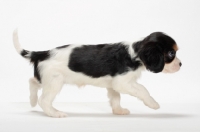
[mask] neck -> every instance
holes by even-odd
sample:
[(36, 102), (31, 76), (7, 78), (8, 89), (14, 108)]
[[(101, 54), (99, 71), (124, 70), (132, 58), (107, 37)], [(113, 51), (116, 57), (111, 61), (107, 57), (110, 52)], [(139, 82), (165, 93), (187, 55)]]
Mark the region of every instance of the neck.
[(138, 50), (142, 48), (142, 41), (139, 41), (134, 43), (133, 42), (132, 47), (135, 53), (138, 53), (140, 51)]

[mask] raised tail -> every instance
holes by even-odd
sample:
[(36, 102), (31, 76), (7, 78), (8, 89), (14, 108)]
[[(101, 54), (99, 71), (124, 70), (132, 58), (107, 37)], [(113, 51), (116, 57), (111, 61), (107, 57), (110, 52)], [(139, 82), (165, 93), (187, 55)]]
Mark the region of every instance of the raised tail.
[(18, 35), (18, 31), (16, 28), (13, 33), (13, 43), (16, 50), (21, 56), (27, 59), (31, 59), (31, 51), (26, 50), (22, 48), (19, 42)]
[(13, 40), (14, 46), (17, 52), (23, 57), (29, 60), (34, 63), (34, 77), (29, 80), (30, 89), (29, 87), (30, 93), (30, 103), (32, 107), (35, 107), (37, 103), (38, 99), (38, 95), (37, 94), (40, 87), (40, 82), (39, 84), (40, 79), (40, 75), (37, 67), (38, 63), (37, 61), (34, 62), (31, 56), (32, 52), (30, 51), (24, 50), (21, 46), (19, 42), (18, 36), (18, 32), (16, 28), (13, 33)]
[(17, 28), (15, 31), (14, 29), (13, 36), (13, 40), (14, 46), (17, 52), (23, 57), (29, 60), (34, 66), (34, 77), (40, 82), (41, 82), (40, 75), (38, 67), (38, 64), (42, 61), (47, 60), (50, 56), (50, 50), (44, 51), (29, 51), (22, 48), (19, 42)]

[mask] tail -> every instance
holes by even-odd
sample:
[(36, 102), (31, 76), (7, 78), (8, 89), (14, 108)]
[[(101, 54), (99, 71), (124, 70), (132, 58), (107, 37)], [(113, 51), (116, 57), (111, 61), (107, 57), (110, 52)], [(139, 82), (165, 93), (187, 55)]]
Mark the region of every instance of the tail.
[(20, 43), (19, 42), (17, 28), (15, 31), (14, 29), (13, 36), (13, 40), (14, 46), (17, 52), (23, 57), (29, 60), (34, 66), (34, 77), (40, 82), (41, 82), (40, 78), (40, 74), (38, 68), (38, 64), (42, 61), (47, 60), (50, 56), (50, 50), (44, 51), (29, 51), (22, 48), (21, 47)]
[(19, 42), (18, 36), (18, 32), (16, 28), (13, 33), (13, 40), (14, 46), (17, 52), (23, 57), (27, 59), (30, 59), (31, 57), (31, 51), (26, 50), (22, 48), (21, 47), (20, 43)]
[[(35, 107), (37, 103), (38, 99), (38, 95), (37, 94), (40, 87), (40, 82), (39, 84), (40, 79), (40, 75), (38, 69), (37, 70), (38, 60), (40, 59), (33, 59), (36, 58), (39, 56), (37, 52), (34, 53), (34, 51), (30, 52), (32, 51), (24, 50), (21, 46), (19, 42), (17, 29), (15, 29), (13, 33), (13, 40), (14, 46), (17, 52), (23, 57), (29, 60), (34, 63), (34, 78), (31, 78), (29, 81), (30, 89), (29, 87), (30, 93), (30, 103), (32, 107)], [(33, 53), (34, 55), (36, 57), (33, 57)]]

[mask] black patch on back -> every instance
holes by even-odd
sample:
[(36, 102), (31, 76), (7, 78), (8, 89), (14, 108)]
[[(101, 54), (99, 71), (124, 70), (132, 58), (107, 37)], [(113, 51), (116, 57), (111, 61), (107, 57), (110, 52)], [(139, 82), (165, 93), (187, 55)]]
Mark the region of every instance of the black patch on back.
[(32, 63), (34, 64), (34, 78), (35, 76), (40, 83), (41, 81), (41, 79), (40, 74), (38, 68), (39, 61), (40, 62), (48, 59), (50, 55), (49, 52), (50, 51), (42, 51), (34, 52), (34, 50), (31, 54), (31, 58), (30, 58)]
[(124, 73), (130, 70), (136, 70), (141, 64), (140, 62), (135, 60), (136, 59), (131, 59), (131, 58), (128, 52), (128, 47), (124, 45), (121, 43), (117, 43), (115, 44), (109, 44), (89, 45), (85, 45), (81, 47), (75, 48), (72, 52), (70, 56), (69, 65), (68, 65), (71, 70), (76, 72), (80, 72), (95, 78), (107, 75), (113, 76)]
[(56, 49), (60, 49), (65, 48), (71, 45), (64, 45), (62, 46), (56, 47)]

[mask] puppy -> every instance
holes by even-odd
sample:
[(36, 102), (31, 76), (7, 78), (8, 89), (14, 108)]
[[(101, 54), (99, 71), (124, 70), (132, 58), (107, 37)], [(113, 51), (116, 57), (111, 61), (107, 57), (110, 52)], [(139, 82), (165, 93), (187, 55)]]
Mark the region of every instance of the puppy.
[[(123, 115), (130, 114), (129, 110), (121, 107), (120, 104), (120, 93), (132, 95), (143, 101), (145, 105), (153, 109), (158, 109), (159, 105), (150, 95), (145, 87), (137, 82), (137, 78), (140, 77), (141, 71), (146, 69), (154, 73), (164, 72), (165, 73), (173, 73), (178, 71), (182, 65), (180, 61), (176, 56), (176, 54), (178, 47), (174, 39), (167, 35), (161, 32), (153, 32), (142, 40), (133, 43), (121, 42), (109, 44), (85, 45), (65, 45), (51, 50), (43, 51), (29, 51), (21, 48), (18, 38), (18, 36), (16, 29), (13, 34), (13, 39), (14, 45), (18, 53), (23, 57), (31, 61), (34, 67), (34, 77), (29, 80), (30, 88), (30, 104), (34, 107), (38, 103), (46, 115), (59, 118), (62, 117), (66, 117), (66, 113), (57, 110), (51, 105), (56, 96), (62, 88), (64, 84), (74, 84), (78, 86), (90, 85), (107, 88), (108, 96), (114, 114)], [(39, 99), (37, 93), (40, 88), (42, 88), (42, 94)]]

